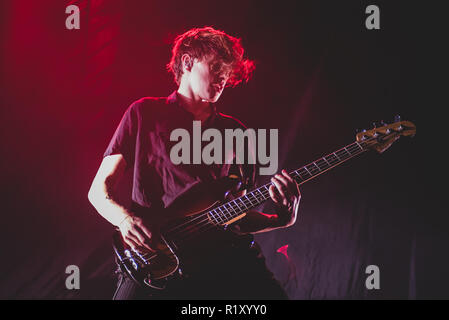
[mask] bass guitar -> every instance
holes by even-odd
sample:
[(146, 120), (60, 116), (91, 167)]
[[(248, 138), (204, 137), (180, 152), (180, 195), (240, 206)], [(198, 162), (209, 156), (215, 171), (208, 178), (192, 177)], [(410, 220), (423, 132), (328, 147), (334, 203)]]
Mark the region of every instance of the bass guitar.
[[(181, 266), (188, 264), (198, 246), (208, 241), (206, 235), (216, 232), (222, 232), (228, 226), (243, 218), (247, 211), (258, 206), (270, 198), (269, 191), (270, 183), (266, 184), (251, 191), (242, 196), (226, 201), (226, 194), (236, 186), (236, 180), (230, 177), (216, 181), (213, 185), (204, 185), (196, 187), (180, 197), (163, 212), (151, 215), (157, 217), (154, 224), (160, 232), (154, 253), (145, 249), (134, 250), (126, 244), (118, 230), (113, 237), (113, 245), (114, 251), (121, 268), (138, 284), (156, 289), (164, 289), (167, 282), (173, 277), (178, 277), (181, 273)], [(374, 150), (381, 153), (391, 146), (400, 136), (414, 136), (416, 132), (416, 126), (411, 121), (402, 121), (397, 116), (394, 123), (388, 124), (358, 133), (354, 142), (311, 163), (289, 173), (300, 185), (343, 163), (369, 150)]]

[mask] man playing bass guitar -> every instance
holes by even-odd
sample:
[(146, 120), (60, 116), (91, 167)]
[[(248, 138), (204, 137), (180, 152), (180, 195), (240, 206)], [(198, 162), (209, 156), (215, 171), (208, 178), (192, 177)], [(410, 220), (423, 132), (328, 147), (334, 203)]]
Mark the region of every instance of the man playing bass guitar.
[[(88, 198), (97, 211), (120, 232), (124, 244), (136, 251), (156, 252), (159, 240), (158, 215), (164, 215), (164, 210), (195, 187), (213, 182), (224, 177), (235, 177), (240, 183), (232, 190), (233, 196), (241, 195), (255, 186), (257, 169), (255, 164), (225, 161), (221, 164), (174, 164), (170, 157), (170, 151), (174, 144), (170, 138), (171, 132), (177, 128), (192, 128), (192, 121), (200, 121), (203, 129), (214, 128), (222, 132), (226, 129), (245, 128), (240, 121), (216, 111), (214, 104), (220, 97), (225, 87), (233, 86), (249, 78), (254, 68), (253, 62), (243, 58), (243, 50), (240, 40), (210, 27), (190, 29), (175, 39), (170, 63), (167, 68), (173, 73), (178, 89), (166, 98), (143, 98), (133, 103), (126, 111), (105, 152), (104, 157), (90, 188)], [(291, 226), (296, 221), (300, 199), (299, 186), (284, 169), (272, 177), (269, 193), (277, 208), (275, 214), (267, 214), (251, 209), (210, 241), (213, 246), (199, 246), (197, 254), (202, 257), (195, 267), (187, 268), (179, 281), (169, 282), (164, 290), (157, 292), (139, 285), (124, 272), (119, 272), (119, 283), (113, 299), (139, 299), (152, 298), (175, 299), (286, 299), (286, 294), (267, 268), (259, 247), (253, 240), (253, 234)], [(115, 187), (127, 168), (133, 171), (132, 208), (126, 208), (120, 204), (114, 194)]]

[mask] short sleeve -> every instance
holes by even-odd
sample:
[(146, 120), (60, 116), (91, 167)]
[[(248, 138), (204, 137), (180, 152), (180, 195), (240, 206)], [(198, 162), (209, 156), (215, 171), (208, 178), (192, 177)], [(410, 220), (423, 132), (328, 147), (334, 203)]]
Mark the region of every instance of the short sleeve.
[(134, 163), (135, 151), (138, 127), (138, 117), (137, 108), (138, 102), (135, 102), (128, 107), (115, 131), (115, 132), (103, 156), (104, 157), (115, 154), (122, 154), (125, 160), (128, 167), (132, 167)]

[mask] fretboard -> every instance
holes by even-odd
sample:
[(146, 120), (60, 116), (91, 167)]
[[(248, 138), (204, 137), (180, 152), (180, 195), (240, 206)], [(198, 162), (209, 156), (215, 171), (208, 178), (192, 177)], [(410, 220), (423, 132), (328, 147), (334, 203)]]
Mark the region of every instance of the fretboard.
[[(242, 196), (225, 203), (207, 212), (208, 214), (215, 223), (221, 225), (230, 223), (249, 210), (258, 206), (269, 199), (270, 199), (269, 188), (273, 183), (268, 183)], [(289, 173), (291, 177), (295, 179), (298, 184), (304, 183), (327, 171), (328, 170), (335, 167), (351, 158), (368, 150), (364, 146), (363, 142), (355, 142), (347, 146), (312, 162), (300, 168)]]

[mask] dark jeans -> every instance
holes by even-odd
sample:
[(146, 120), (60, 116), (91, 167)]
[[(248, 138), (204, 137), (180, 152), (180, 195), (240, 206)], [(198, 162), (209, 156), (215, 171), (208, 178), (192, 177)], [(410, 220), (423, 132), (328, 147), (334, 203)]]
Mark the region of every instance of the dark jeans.
[(258, 246), (255, 244), (250, 247), (234, 247), (215, 251), (215, 254), (208, 254), (206, 259), (202, 261), (201, 266), (193, 272), (189, 272), (187, 277), (169, 282), (166, 289), (162, 291), (149, 290), (138, 285), (122, 271), (118, 269), (118, 282), (117, 289), (113, 297), (114, 300), (146, 299), (177, 299), (181, 300), (188, 299), (216, 300), (227, 299), (245, 299), (276, 300), (288, 298), (278, 281), (274, 279), (273, 274), (267, 269), (264, 258)]

